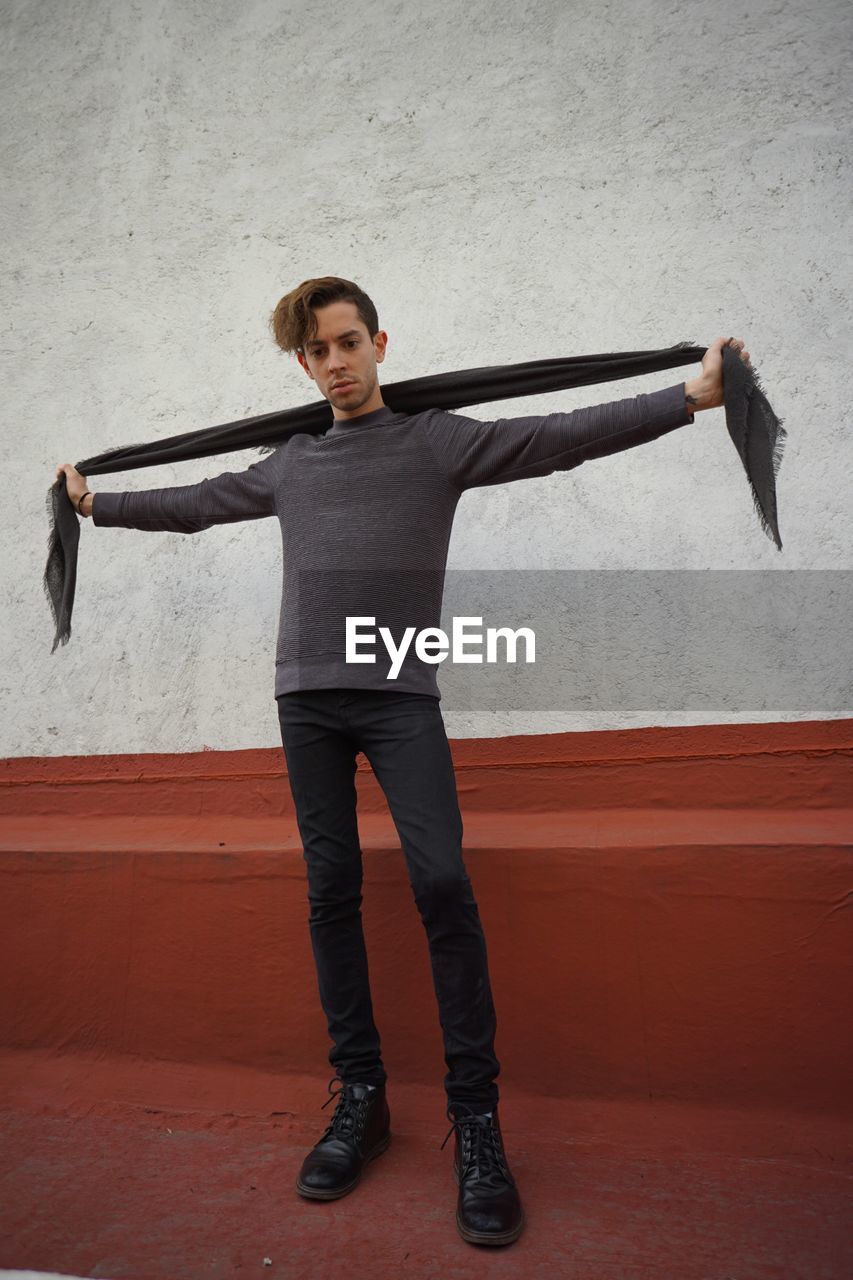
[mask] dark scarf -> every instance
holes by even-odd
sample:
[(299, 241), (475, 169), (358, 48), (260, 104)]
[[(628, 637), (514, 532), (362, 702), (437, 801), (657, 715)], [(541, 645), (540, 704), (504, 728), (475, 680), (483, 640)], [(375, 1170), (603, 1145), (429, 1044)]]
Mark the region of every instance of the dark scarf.
[[(683, 342), (664, 349), (548, 359), (425, 376), (381, 385), (384, 403), (395, 412), (414, 413), (430, 408), (451, 410), (489, 402), (627, 378), (701, 361), (707, 348)], [(87, 477), (257, 447), (265, 454), (296, 433), (324, 434), (334, 421), (330, 403), (324, 399), (305, 406), (258, 415), (219, 426), (191, 431), (150, 443), (117, 447), (78, 462), (75, 469)], [(755, 373), (732, 347), (723, 346), (723, 392), (727, 429), (743, 464), (763, 530), (782, 549), (777, 520), (775, 483), (787, 434), (771, 408)], [(56, 627), (51, 653), (70, 639), (79, 541), (79, 518), (68, 498), (64, 473), (48, 490), (47, 507), (51, 525), (43, 583)]]

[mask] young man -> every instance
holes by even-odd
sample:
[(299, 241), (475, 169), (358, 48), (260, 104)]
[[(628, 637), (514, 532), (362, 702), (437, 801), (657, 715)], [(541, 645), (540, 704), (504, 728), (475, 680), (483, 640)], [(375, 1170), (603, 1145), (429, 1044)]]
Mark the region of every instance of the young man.
[[(346, 617), (372, 617), (399, 642), (408, 627), (439, 627), (448, 546), (456, 505), (466, 489), (550, 474), (643, 443), (693, 421), (693, 412), (722, 405), (722, 338), (707, 350), (700, 377), (653, 392), (569, 412), (486, 422), (435, 409), (407, 416), (385, 406), (376, 373), (389, 341), (370, 298), (353, 282), (334, 276), (305, 281), (281, 299), (270, 319), (276, 343), (296, 359), (332, 407), (334, 422), (325, 435), (297, 434), (243, 472), (228, 472), (193, 485), (133, 492), (102, 492), (84, 497), (79, 509), (97, 525), (194, 533), (223, 522), (276, 516), (283, 532), (284, 575), (274, 681), (281, 735), (307, 870), (310, 933), (321, 1000), (333, 1045), (328, 1057), (340, 1082), (335, 1113), (325, 1132), (304, 1159), (296, 1186), (304, 1197), (331, 1201), (355, 1189), (367, 1163), (388, 1147), (391, 1127), (379, 1033), (374, 1021), (361, 916), (363, 869), (356, 815), (356, 756), (363, 751), (383, 789), (400, 838), (416, 903), (425, 928), (444, 1042), (447, 1113), (455, 1133), (456, 1221), (464, 1240), (497, 1246), (517, 1239), (525, 1220), (520, 1198), (503, 1145), (498, 1115), (496, 1025), (483, 928), (462, 852), (462, 825), (452, 760), (440, 709), (435, 667), (408, 651), (394, 680), (389, 679), (391, 656), (377, 651), (375, 664), (346, 662)], [(70, 500), (87, 493), (86, 480), (64, 463)], [(731, 339), (748, 364), (743, 341)]]

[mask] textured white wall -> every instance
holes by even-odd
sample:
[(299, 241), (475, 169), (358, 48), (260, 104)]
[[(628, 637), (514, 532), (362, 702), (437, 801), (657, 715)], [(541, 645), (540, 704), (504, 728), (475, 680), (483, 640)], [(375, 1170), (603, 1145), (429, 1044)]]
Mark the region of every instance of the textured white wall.
[[(272, 682), (281, 554), (276, 521), (247, 522), (188, 536), (83, 527), (72, 641), (51, 656), (52, 625), (41, 583), (48, 537), (44, 499), (57, 462), (315, 399), (314, 384), (270, 342), (265, 319), (279, 296), (307, 276), (332, 273), (355, 279), (373, 296), (390, 339), (383, 380), (483, 364), (743, 336), (789, 438), (778, 486), (783, 553), (762, 534), (720, 409), (658, 441), (565, 474), (468, 494), (458, 508), (450, 567), (504, 566), (509, 568), (850, 569), (851, 95), (851, 8), (842, 0), (740, 3), (480, 0), (310, 6), (255, 2), (80, 0), (72, 6), (9, 0), (3, 7), (3, 243), (9, 258), (2, 344), (4, 400), (2, 755), (75, 754), (278, 745)], [(701, 714), (455, 712), (446, 696), (442, 705), (451, 735), (701, 721)], [(662, 387), (699, 371), (692, 365), (653, 376), (471, 410), (480, 418), (555, 411)], [(94, 489), (134, 489), (186, 483), (249, 464), (256, 454), (240, 454), (92, 479)], [(735, 695), (705, 720), (757, 718)], [(649, 645), (666, 648), (665, 618)], [(852, 714), (839, 702), (814, 714)]]

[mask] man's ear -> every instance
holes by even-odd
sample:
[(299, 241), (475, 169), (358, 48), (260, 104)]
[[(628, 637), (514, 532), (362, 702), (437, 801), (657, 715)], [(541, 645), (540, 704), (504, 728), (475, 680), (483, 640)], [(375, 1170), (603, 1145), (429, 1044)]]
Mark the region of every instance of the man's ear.
[(314, 376), (311, 372), (304, 355), (301, 351), (297, 351), (296, 354), (299, 362), (307, 374), (314, 380)]
[(377, 363), (381, 363), (385, 357), (388, 336), (386, 331), (379, 330), (374, 338), (374, 346), (375, 356)]

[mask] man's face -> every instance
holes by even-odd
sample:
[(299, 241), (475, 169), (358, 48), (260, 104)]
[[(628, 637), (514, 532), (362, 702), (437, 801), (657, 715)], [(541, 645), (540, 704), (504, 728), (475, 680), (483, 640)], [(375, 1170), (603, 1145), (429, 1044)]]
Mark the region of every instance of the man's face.
[(387, 334), (380, 330), (371, 341), (367, 328), (359, 316), (355, 303), (348, 301), (337, 301), (314, 309), (317, 326), (316, 332), (305, 345), (305, 353), (297, 352), (299, 362), (337, 412), (336, 416), (353, 416), (373, 397), (378, 395), (377, 363), (384, 360)]

